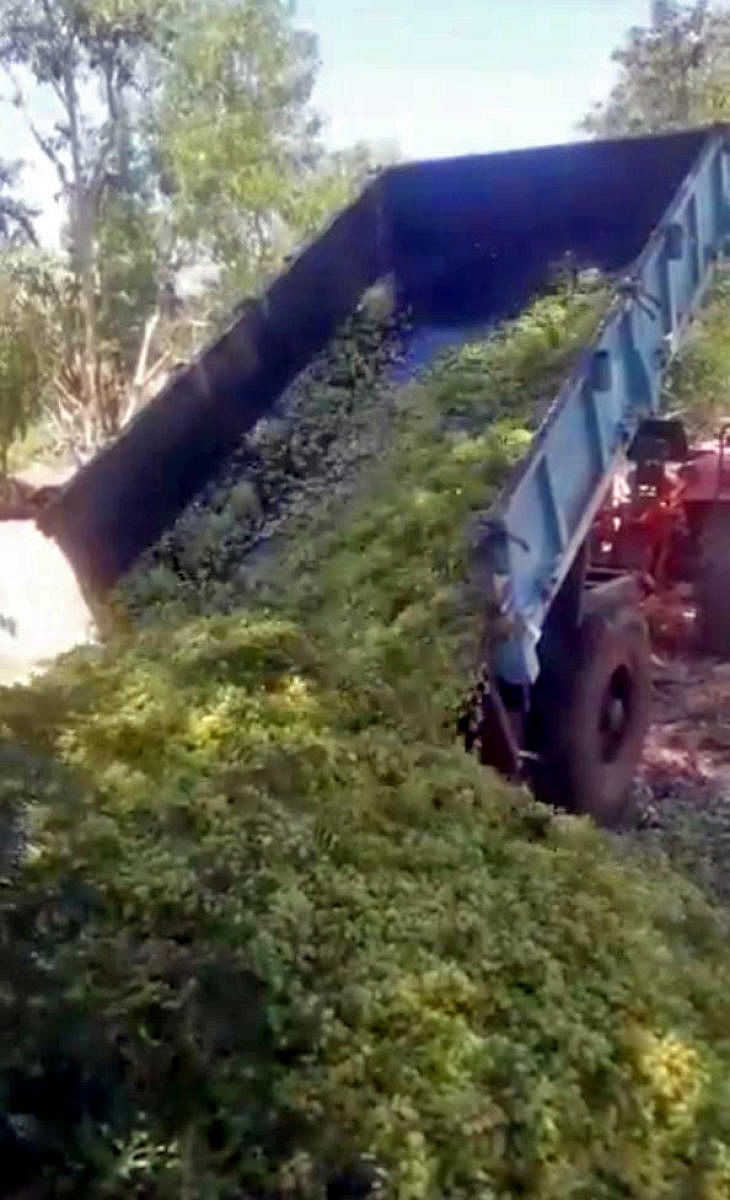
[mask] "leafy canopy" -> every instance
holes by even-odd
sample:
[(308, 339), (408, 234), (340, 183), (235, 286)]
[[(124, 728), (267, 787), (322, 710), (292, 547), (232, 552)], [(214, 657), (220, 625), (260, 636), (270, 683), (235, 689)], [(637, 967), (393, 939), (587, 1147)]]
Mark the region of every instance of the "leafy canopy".
[(656, 18), (651, 28), (635, 27), (630, 30), (623, 45), (612, 56), (619, 67), (618, 81), (605, 101), (598, 103), (582, 122), (584, 129), (603, 138), (685, 128), (730, 119), (730, 12), (700, 0), (690, 4), (669, 1), (656, 6)]

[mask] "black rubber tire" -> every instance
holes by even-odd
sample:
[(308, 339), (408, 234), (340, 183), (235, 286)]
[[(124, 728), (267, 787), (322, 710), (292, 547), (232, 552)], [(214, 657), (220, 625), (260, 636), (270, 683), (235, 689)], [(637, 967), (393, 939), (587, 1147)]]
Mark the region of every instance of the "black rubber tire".
[(730, 502), (717, 502), (710, 507), (701, 532), (699, 570), (697, 591), (700, 639), (702, 648), (706, 653), (724, 658), (730, 658)]
[(651, 695), (650, 647), (646, 622), (636, 609), (623, 609), (610, 615), (591, 615), (573, 636), (559, 644), (553, 634), (548, 645), (541, 648), (542, 670), (533, 691), (528, 730), (528, 746), (538, 757), (532, 767), (532, 786), (537, 799), (570, 812), (591, 815), (601, 826), (615, 826), (623, 815), (649, 723)]

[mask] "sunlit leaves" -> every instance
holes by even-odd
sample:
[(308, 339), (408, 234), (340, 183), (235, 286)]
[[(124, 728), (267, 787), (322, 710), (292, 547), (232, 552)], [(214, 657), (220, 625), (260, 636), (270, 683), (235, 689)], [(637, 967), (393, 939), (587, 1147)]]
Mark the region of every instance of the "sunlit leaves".
[(317, 61), (315, 40), (292, 27), (286, 8), (276, 0), (239, 0), (235, 5), (211, 0), (186, 12), (176, 29), (175, 55), (165, 75), (160, 110), (162, 156), (175, 182), (177, 211), (189, 238), (209, 247), (218, 259), (243, 263), (252, 279), (265, 259), (300, 172), (315, 151), (313, 115), (308, 109)]

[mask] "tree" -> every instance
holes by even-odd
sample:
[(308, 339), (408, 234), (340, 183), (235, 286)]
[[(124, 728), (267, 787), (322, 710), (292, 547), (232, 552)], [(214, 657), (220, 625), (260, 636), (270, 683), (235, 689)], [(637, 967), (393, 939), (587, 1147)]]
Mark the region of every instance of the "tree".
[[(69, 270), (58, 272), (57, 369), (47, 394), (53, 397), (52, 420), (59, 438), (82, 459), (115, 434), (144, 401), (179, 348), (186, 355), (243, 294), (259, 289), (266, 275), (335, 208), (346, 202), (377, 160), (365, 146), (327, 156), (319, 142), (319, 123), (309, 104), (318, 61), (315, 39), (294, 27), (291, 5), (281, 0), (0, 0), (0, 68), (11, 82), (13, 102), (23, 114), (40, 151), (53, 164), (66, 214), (63, 243)], [(178, 293), (182, 271), (216, 280), (206, 296), (182, 307)], [(46, 101), (35, 110), (35, 93), (40, 90)]]
[(253, 249), (242, 244), (232, 247), (229, 254), (213, 260), (220, 268), (208, 290), (207, 323), (214, 328), (230, 319), (230, 314), (262, 281), (263, 276), (283, 267), (303, 245), (313, 238), (333, 215), (347, 205), (379, 170), (399, 160), (399, 151), (394, 144), (371, 145), (365, 142), (329, 153), (316, 149), (306, 167), (301, 165), (289, 178), (287, 187), (281, 189), (277, 208), (271, 210), (261, 243)]
[[(293, 28), (290, 7), (279, 0), (0, 0), (0, 67), (12, 83), (13, 103), (22, 111), (40, 151), (53, 165), (66, 211), (65, 243), (73, 287), (65, 290), (74, 307), (74, 320), (64, 322), (68, 333), (63, 374), (54, 393), (64, 402), (55, 414), (68, 429), (67, 417), (75, 412), (84, 456), (116, 431), (142, 398), (150, 358), (161, 359), (160, 342), (172, 315), (179, 316), (175, 283), (181, 267), (204, 260), (225, 268), (239, 291), (256, 286), (272, 254), (297, 175), (321, 153), (316, 143), (317, 123), (307, 109), (317, 62), (315, 40)], [(32, 99), (39, 89), (45, 94), (44, 110), (54, 113), (44, 124), (34, 118)]]
[[(132, 156), (134, 111), (142, 92), (140, 63), (157, 35), (156, 21), (164, 23), (164, 7), (152, 0), (0, 0), (0, 64), (13, 85), (13, 103), (23, 111), (40, 151), (53, 165), (59, 184), (59, 195), (66, 205), (68, 247), (72, 274), (77, 284), (81, 343), (80, 348), (79, 397), (98, 433), (108, 432), (102, 400), (97, 245), (98, 225), (104, 201), (114, 190), (128, 191)], [(23, 72), (29, 73), (54, 111), (53, 119), (41, 127), (33, 118), (22, 79)]]
[(253, 288), (272, 259), (272, 249), (280, 238), (282, 222), (289, 216), (298, 180), (322, 158), (317, 138), (319, 123), (309, 106), (317, 65), (316, 39), (292, 26), (290, 6), (276, 0), (209, 0), (189, 7), (176, 23), (174, 55), (168, 56), (156, 112), (163, 175), (173, 203), (178, 230), (200, 253), (236, 276), (238, 289)]
[(619, 66), (619, 78), (607, 100), (595, 106), (582, 122), (582, 128), (604, 138), (690, 127), (730, 119), (730, 12), (712, 8), (703, 0), (688, 4), (661, 0), (654, 5), (652, 28), (633, 27), (629, 32), (625, 44), (614, 52), (613, 59)]

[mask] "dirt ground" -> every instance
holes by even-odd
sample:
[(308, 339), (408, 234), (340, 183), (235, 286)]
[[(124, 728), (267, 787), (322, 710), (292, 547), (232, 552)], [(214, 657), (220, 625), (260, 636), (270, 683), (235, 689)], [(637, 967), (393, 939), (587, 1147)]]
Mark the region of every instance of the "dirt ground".
[(58, 655), (93, 639), (93, 621), (73, 571), (55, 542), (43, 535), (30, 520), (0, 522), (0, 686), (23, 681)]
[(634, 791), (634, 801), (627, 831), (642, 842), (669, 855), (675, 864), (687, 871), (715, 902), (730, 906), (730, 663), (703, 658), (687, 650), (654, 655), (653, 719)]
[(662, 658), (654, 656), (654, 677), (653, 720), (646, 744), (640, 779), (650, 787), (657, 801), (680, 788), (686, 791), (688, 801), (692, 800), (692, 788), (713, 785), (726, 792), (730, 804), (730, 664), (699, 658)]

